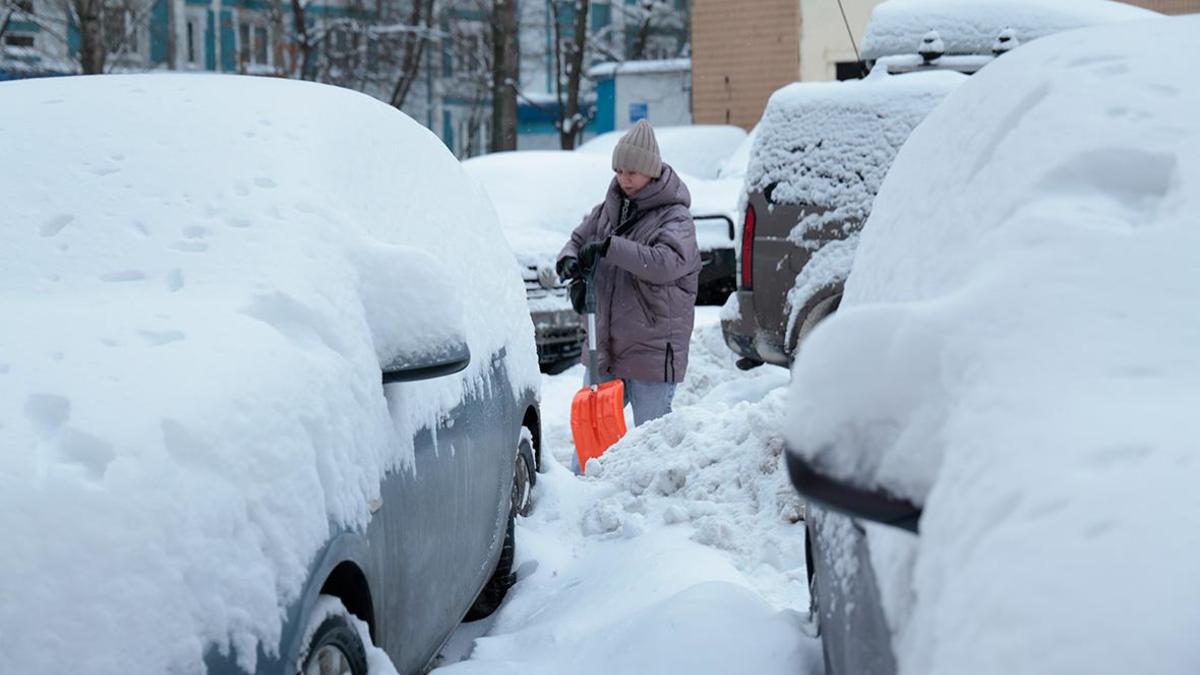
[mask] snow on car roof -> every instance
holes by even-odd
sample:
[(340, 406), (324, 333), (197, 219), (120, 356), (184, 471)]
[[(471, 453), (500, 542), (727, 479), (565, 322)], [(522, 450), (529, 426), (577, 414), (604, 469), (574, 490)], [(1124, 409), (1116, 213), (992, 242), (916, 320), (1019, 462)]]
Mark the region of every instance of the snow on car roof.
[(870, 547), (902, 673), (1127, 672), (1151, 667), (1157, 674), (1195, 672), (1200, 588), (1194, 581), (1200, 526), (1195, 494), (1200, 475), (1195, 438), (1200, 437), (1199, 274), (1200, 146), (1200, 87), (1192, 65), (1200, 58), (1200, 17), (1180, 17), (1089, 28), (1050, 36), (1003, 56), (958, 89), (911, 135), (877, 196), (838, 313), (816, 328), (797, 353), (790, 403), (789, 446), (832, 474), (925, 504), (919, 538), (871, 529)]
[[(654, 132), (663, 160), (682, 173), (706, 179), (717, 177), (721, 167), (747, 137), (746, 131), (735, 125), (708, 125), (665, 126), (655, 127)], [(576, 151), (581, 153), (598, 154), (610, 160), (614, 148), (620, 139), (629, 130), (617, 130), (602, 134), (580, 145)]]
[(506, 237), (519, 256), (542, 257), (555, 255), (562, 248), (571, 232), (595, 205), (601, 202), (613, 178), (613, 172), (608, 158), (563, 151), (521, 151), (488, 154), (466, 160), (463, 164), (467, 174), (480, 181), (495, 206)]
[(770, 191), (770, 198), (777, 203), (816, 205), (829, 211), (807, 214), (792, 234), (797, 240), (804, 231), (839, 219), (859, 223), (870, 210), (870, 204), (892, 160), (911, 131), (942, 98), (967, 78), (959, 73), (943, 71), (888, 75), (885, 68), (876, 68), (867, 79), (842, 82), (794, 83), (772, 94), (762, 120), (747, 174), (747, 191)]
[[(536, 265), (553, 259), (585, 216), (602, 201), (613, 179), (611, 160), (607, 155), (567, 151), (519, 151), (488, 154), (466, 160), (463, 165), (469, 175), (480, 181), (492, 199), (509, 242), (520, 259), (527, 264)], [(696, 216), (731, 216), (736, 210), (738, 184), (719, 180), (706, 181), (680, 172), (693, 197), (692, 213)], [(725, 234), (722, 238), (708, 237), (700, 244), (709, 248), (732, 245)], [(723, 233), (726, 227), (716, 228)]]
[[(492, 356), (505, 352), (513, 388), (537, 388), (539, 378), (524, 290), (490, 204), (436, 137), (392, 108), (347, 90), (287, 80), (190, 75), (138, 75), (32, 80), (0, 83), (0, 146), (14, 159), (0, 186), (0, 298), (5, 328), (0, 333), (0, 520), (7, 538), (0, 561), (0, 659), (6, 672), (89, 674), (195, 672), (207, 645), (236, 646), (243, 660), (278, 645), (283, 607), (298, 595), (313, 556), (335, 527), (364, 527), (383, 472), (408, 465), (412, 434), (488, 383)], [(459, 376), (381, 388), (379, 358), (397, 348), (425, 348), (414, 336), (445, 338), (457, 333), (471, 346), (473, 363)]]
[(1014, 29), (1016, 38), (1023, 43), (1060, 31), (1098, 24), (1160, 16), (1154, 12), (1120, 2), (1104, 0), (928, 0), (887, 0), (873, 9), (863, 41), (862, 58), (872, 61), (884, 56), (915, 53), (924, 35), (933, 30), (937, 31), (943, 42), (947, 54), (990, 54), (997, 36), (1005, 29)]

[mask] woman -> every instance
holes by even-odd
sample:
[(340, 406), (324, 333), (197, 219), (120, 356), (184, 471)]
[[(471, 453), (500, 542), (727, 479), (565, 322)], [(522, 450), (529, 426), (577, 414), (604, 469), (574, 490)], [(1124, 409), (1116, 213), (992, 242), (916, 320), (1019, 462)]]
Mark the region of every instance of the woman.
[(663, 164), (651, 126), (643, 119), (623, 136), (613, 151), (612, 166), (616, 174), (603, 201), (583, 219), (559, 254), (556, 268), (560, 277), (571, 280), (571, 295), (577, 311), (582, 311), (583, 279), (591, 274), (596, 292), (597, 384), (617, 378), (624, 380), (627, 401), (632, 405), (636, 426), (670, 413), (676, 385), (683, 380), (687, 367), (689, 342), (694, 322), (694, 306), (701, 264), (691, 215), (689, 190), (669, 165)]

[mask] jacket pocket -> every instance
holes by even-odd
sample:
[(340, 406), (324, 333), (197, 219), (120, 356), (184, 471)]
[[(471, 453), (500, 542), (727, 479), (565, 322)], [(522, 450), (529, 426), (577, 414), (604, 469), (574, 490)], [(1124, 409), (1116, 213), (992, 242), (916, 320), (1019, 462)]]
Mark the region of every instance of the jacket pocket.
[(644, 295), (640, 282), (634, 281), (632, 285), (633, 294), (637, 303), (642, 311), (649, 325), (653, 325), (657, 323), (658, 318), (651, 309), (649, 302)]

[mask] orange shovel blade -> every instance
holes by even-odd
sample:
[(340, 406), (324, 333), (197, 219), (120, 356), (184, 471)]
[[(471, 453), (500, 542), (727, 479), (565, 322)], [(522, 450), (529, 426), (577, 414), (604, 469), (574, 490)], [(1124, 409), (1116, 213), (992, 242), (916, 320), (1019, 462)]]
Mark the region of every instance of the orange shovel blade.
[(571, 427), (581, 473), (585, 472), (588, 459), (600, 456), (626, 433), (626, 427), (624, 413), (624, 384), (620, 379), (600, 384), (594, 392), (591, 387), (584, 387), (577, 392), (572, 403), (571, 420)]

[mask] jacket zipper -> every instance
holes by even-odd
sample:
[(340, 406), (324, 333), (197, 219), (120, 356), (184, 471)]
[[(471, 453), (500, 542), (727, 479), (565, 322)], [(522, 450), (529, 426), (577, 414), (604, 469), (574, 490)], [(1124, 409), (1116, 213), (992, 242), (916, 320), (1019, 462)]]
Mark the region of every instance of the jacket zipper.
[(669, 340), (666, 347), (664, 366), (664, 382), (673, 382), (675, 372), (673, 346)]

